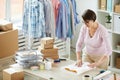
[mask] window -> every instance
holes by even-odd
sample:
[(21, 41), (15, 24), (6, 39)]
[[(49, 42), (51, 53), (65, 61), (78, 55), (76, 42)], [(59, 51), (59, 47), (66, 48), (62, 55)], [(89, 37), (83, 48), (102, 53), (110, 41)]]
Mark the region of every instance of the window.
[(0, 19), (5, 19), (5, 0), (0, 0), (0, 9), (1, 7), (0, 12)]
[(18, 17), (22, 17), (23, 9), (23, 0), (11, 0), (11, 18)]
[(14, 25), (18, 27), (22, 26), (22, 22), (23, 12), (23, 0), (11, 0), (11, 5), (10, 3), (11, 7), (11, 20), (14, 24)]
[(18, 27), (22, 26), (22, 22), (23, 12), (23, 0), (0, 0), (0, 9), (1, 7), (0, 12), (0, 19), (4, 19), (9, 20), (13, 22), (13, 26), (17, 26)]

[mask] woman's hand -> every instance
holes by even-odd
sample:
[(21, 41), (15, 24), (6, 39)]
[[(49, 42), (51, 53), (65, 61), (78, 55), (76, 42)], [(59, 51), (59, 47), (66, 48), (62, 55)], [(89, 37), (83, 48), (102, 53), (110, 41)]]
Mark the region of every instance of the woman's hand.
[(88, 66), (92, 68), (99, 67), (97, 66), (102, 65), (103, 62), (107, 59), (108, 55), (104, 55), (101, 59), (100, 57), (100, 60), (97, 62), (89, 64)]
[(82, 65), (82, 60), (80, 58), (78, 61), (77, 59), (76, 65), (79, 67), (83, 66)]
[(98, 64), (96, 63), (92, 63), (88, 65), (89, 67), (94, 68), (98, 66)]

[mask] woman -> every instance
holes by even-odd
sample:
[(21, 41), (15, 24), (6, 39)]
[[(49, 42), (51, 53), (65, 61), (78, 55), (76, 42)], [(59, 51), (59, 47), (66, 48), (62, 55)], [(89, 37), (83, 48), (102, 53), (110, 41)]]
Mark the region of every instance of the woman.
[[(84, 25), (81, 28), (80, 32), (79, 37), (76, 44), (76, 48), (77, 64), (76, 62), (77, 66), (81, 66), (82, 64), (82, 62), (89, 62), (90, 64), (88, 66), (93, 68), (96, 67), (104, 69), (107, 69), (109, 62), (109, 56), (111, 55), (112, 51), (112, 49), (108, 39), (108, 33), (105, 27), (96, 21), (96, 16), (95, 12), (89, 9), (88, 9), (83, 13), (82, 17), (84, 21)], [(85, 49), (83, 53), (82, 58), (81, 56), (82, 46), (84, 42), (85, 48)]]

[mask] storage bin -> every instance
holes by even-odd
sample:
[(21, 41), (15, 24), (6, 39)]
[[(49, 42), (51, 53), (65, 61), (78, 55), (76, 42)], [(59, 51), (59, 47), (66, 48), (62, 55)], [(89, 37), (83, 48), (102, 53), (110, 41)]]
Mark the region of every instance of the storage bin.
[(120, 33), (120, 15), (116, 15), (115, 13), (114, 18), (114, 32)]

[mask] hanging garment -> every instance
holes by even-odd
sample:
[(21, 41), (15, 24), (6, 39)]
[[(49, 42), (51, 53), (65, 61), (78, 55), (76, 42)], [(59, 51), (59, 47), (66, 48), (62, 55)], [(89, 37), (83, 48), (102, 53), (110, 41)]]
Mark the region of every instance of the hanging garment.
[(55, 36), (55, 22), (54, 15), (53, 8), (52, 4), (50, 0), (44, 0), (44, 6), (45, 20), (45, 32), (47, 37), (51, 37)]
[(39, 38), (45, 36), (45, 24), (44, 13), (43, 9), (44, 7), (42, 3), (40, 1), (36, 0), (25, 0), (24, 5), (25, 3), (24, 8), (24, 12), (23, 21), (23, 25), (22, 29), (25, 33), (25, 34), (29, 35), (29, 37), (35, 38)]
[(60, 6), (57, 20), (56, 29), (56, 36), (61, 39), (66, 39), (67, 37), (67, 36), (66, 33), (67, 35), (68, 22), (67, 10), (65, 5), (63, 1), (64, 0), (60, 0)]
[(74, 20), (74, 16), (73, 7), (71, 1), (72, 0), (68, 0), (68, 2), (70, 9), (70, 23), (71, 25), (68, 31), (68, 35), (71, 39), (75, 34), (75, 27), (74, 22), (75, 24)]
[(71, 38), (72, 36), (72, 31), (71, 18), (72, 16), (71, 15), (69, 2), (68, 0), (64, 0), (64, 2), (66, 5), (67, 10), (68, 22), (67, 35), (67, 37)]
[(58, 0), (51, 0), (52, 2), (54, 14), (55, 20), (55, 26), (56, 26), (58, 14), (59, 9), (60, 5), (60, 1)]
[(51, 37), (55, 37), (55, 27), (56, 23), (55, 22), (55, 17), (54, 19), (55, 15), (54, 17), (54, 11), (53, 7), (52, 2), (53, 1), (49, 0), (48, 1), (50, 5), (51, 11), (51, 18), (50, 16), (51, 20), (50, 19), (51, 23), (50, 25), (51, 25), (50, 29), (51, 27)]
[(76, 1), (75, 0), (71, 0), (73, 8), (74, 16), (74, 23), (75, 27), (77, 23), (78, 24), (80, 21), (78, 18), (78, 14), (76, 10)]

